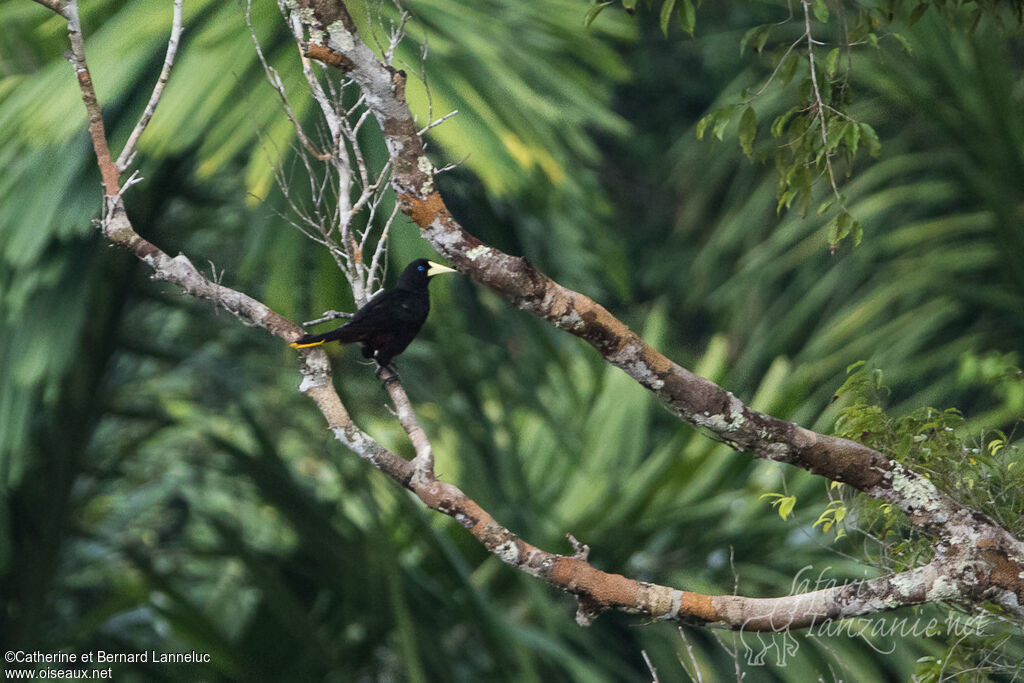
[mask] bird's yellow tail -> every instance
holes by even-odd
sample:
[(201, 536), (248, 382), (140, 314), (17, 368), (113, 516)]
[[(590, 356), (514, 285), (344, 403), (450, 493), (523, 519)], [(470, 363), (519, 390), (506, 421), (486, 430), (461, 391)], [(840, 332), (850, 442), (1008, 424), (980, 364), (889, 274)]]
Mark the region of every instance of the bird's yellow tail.
[(292, 342), (288, 345), (292, 348), (298, 349), (307, 348), (318, 346), (324, 344), (325, 340), (321, 339), (321, 340), (305, 343)]

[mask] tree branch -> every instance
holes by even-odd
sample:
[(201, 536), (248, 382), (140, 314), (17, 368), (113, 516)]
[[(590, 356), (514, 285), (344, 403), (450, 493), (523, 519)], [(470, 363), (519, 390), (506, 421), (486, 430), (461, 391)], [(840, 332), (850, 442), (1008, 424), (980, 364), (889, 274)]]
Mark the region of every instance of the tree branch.
[(421, 480), (426, 481), (434, 479), (434, 458), (431, 445), (424, 431), (418, 422), (407, 394), (396, 372), (391, 367), (384, 367), (380, 373), (380, 377), (384, 384), (394, 404), (397, 416), (415, 449), (416, 455), (413, 461), (414, 474)]
[(33, 0), (36, 2), (63, 17), (68, 18), (68, 15), (61, 0)]
[[(120, 189), (119, 184), (120, 173), (111, 158), (103, 122), (102, 115), (86, 60), (85, 47), (78, 11), (78, 0), (68, 0), (62, 12), (57, 12), (67, 18), (69, 39), (71, 46), (69, 60), (74, 68), (89, 121), (89, 130), (102, 178), (106, 195), (117, 195)], [(50, 6), (56, 3), (42, 3)]]
[(147, 127), (161, 98), (172, 68), (178, 47), (182, 28), (182, 10), (183, 0), (174, 0), (173, 9), (172, 28), (162, 69), (149, 100), (140, 118), (128, 139), (116, 162), (116, 166), (119, 172), (124, 172), (132, 163), (136, 154), (135, 147), (140, 137)]
[(986, 517), (941, 493), (929, 480), (859, 443), (818, 433), (754, 410), (726, 390), (680, 366), (650, 346), (600, 304), (553, 281), (524, 258), (510, 256), (467, 233), (448, 210), (434, 183), (435, 170), (425, 153), (423, 141), (404, 97), (405, 74), (382, 62), (362, 40), (344, 4), (338, 0), (297, 0), (289, 3), (292, 23), (301, 23), (309, 34), (305, 53), (343, 71), (359, 85), (384, 134), (394, 168), (392, 182), (403, 211), (421, 228), (421, 234), (462, 273), (497, 292), (512, 304), (590, 343), (610, 363), (620, 368), (663, 401), (680, 419), (709, 430), (737, 449), (761, 458), (786, 463), (849, 485), (869, 495), (898, 507), (918, 526), (939, 538), (935, 550), (939, 557), (963, 554), (980, 558), (995, 587), (988, 597), (1020, 612), (1024, 599), (1024, 544)]
[(784, 597), (761, 599), (731, 595), (711, 596), (635, 580), (596, 569), (588, 561), (588, 548), (569, 536), (575, 553), (571, 556), (549, 553), (523, 540), (493, 519), (487, 512), (455, 486), (416, 470), (416, 465), (389, 452), (353, 424), (332, 385), (326, 355), (319, 350), (308, 356), (301, 390), (316, 401), (337, 439), (397, 482), (408, 488), (429, 508), (452, 517), (477, 538), (486, 549), (507, 564), (575, 595), (581, 604), (577, 619), (583, 626), (604, 610), (615, 609), (661, 620), (755, 632), (799, 629), (839, 619), (880, 612), (935, 600), (975, 601), (982, 588), (973, 574), (964, 574), (959, 564), (948, 564), (938, 559), (922, 567), (902, 573)]

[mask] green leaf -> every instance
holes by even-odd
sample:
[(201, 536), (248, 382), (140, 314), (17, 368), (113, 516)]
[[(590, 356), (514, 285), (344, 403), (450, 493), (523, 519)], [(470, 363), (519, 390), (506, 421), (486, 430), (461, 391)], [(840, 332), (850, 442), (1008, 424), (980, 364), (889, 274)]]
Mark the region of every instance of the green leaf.
[(849, 235), (854, 224), (854, 220), (848, 212), (843, 211), (830, 221), (828, 228), (829, 230), (829, 241), (830, 245), (835, 246), (839, 244), (841, 240)]
[(881, 149), (881, 144), (877, 134), (869, 124), (865, 123), (860, 123), (859, 126), (861, 130), (861, 136), (864, 140), (872, 157), (877, 157)]
[(797, 191), (792, 189), (787, 189), (780, 197), (777, 206), (777, 214), (780, 214), (783, 208), (788, 208), (791, 204), (797, 193)]
[(584, 18), (584, 23), (585, 27), (590, 27), (593, 22), (602, 11), (610, 5), (614, 3), (610, 0), (605, 2), (600, 2), (591, 7)]
[(758, 36), (755, 42), (754, 47), (755, 52), (760, 53), (762, 52), (769, 37), (770, 33), (769, 31), (765, 31)]
[(834, 76), (840, 53), (840, 48), (833, 48), (828, 54), (825, 60), (825, 72), (830, 77)]
[(901, 34), (893, 32), (891, 33), (892, 37), (896, 39), (901, 45), (905, 52), (909, 55), (913, 53), (913, 49), (911, 44), (907, 38)]
[(636, 8), (638, 0), (623, 0), (622, 4), (624, 9), (628, 11), (632, 11)]
[(680, 22), (683, 30), (691, 36), (693, 36), (695, 31), (695, 9), (692, 0), (684, 0), (680, 12)]
[(850, 123), (844, 128), (844, 141), (851, 155), (855, 155), (857, 151), (861, 133), (861, 129), (858, 124)]
[(799, 58), (795, 52), (788, 54), (779, 70), (778, 76), (780, 83), (784, 86), (788, 85), (792, 80), (795, 75), (800, 62)]
[(756, 42), (762, 34), (767, 34), (769, 27), (768, 25), (758, 25), (746, 31), (740, 42), (740, 54), (743, 54), (748, 44), (752, 41)]
[(854, 370), (862, 366), (866, 365), (867, 361), (863, 360), (859, 360), (847, 366), (846, 371), (847, 376)]
[(753, 153), (753, 143), (756, 137), (757, 121), (756, 115), (752, 107), (748, 106), (742, 115), (739, 126), (739, 139), (742, 150), (748, 157), (752, 157)]
[(827, 509), (821, 513), (819, 517), (812, 525), (812, 529), (817, 527), (820, 525), (825, 525), (823, 528), (827, 533), (828, 527), (831, 522), (832, 514), (833, 511), (831, 509)]
[(791, 515), (796, 503), (796, 496), (790, 496), (779, 499), (778, 504), (778, 514), (784, 521)]
[(731, 120), (733, 112), (737, 105), (731, 105), (716, 112), (715, 116), (716, 118), (713, 133), (714, 137), (721, 141), (724, 137), (725, 130)]
[(675, 6), (676, 0), (665, 0), (662, 6), (660, 14), (660, 26), (664, 36), (668, 36), (668, 30), (672, 12), (673, 12)]
[(696, 125), (696, 136), (698, 140), (702, 140), (707, 127), (714, 117), (714, 114), (708, 114), (699, 120)]
[(839, 217), (835, 215), (826, 225), (827, 237), (829, 245), (833, 249), (838, 245), (841, 240), (839, 225)]
[(784, 496), (782, 493), (770, 492), (759, 495), (759, 501), (768, 498), (772, 500), (771, 507), (776, 507), (779, 515), (784, 521), (791, 514), (796, 502), (796, 496)]
[(929, 5), (922, 2), (921, 4), (917, 5), (911, 13), (909, 19), (909, 25), (912, 26), (920, 20), (929, 7)]
[(827, 23), (829, 19), (829, 12), (826, 4), (824, 0), (813, 0), (812, 6), (814, 15), (817, 20), (822, 23)]
[(859, 246), (862, 240), (863, 236), (863, 230), (860, 221), (855, 220), (851, 228), (851, 235), (854, 242), (854, 246)]
[(749, 29), (744, 35), (740, 43), (740, 53), (742, 55), (748, 46), (752, 46), (752, 50), (758, 53), (762, 52), (769, 38), (774, 25), (770, 24), (764, 24)]
[(778, 117), (772, 122), (770, 130), (772, 137), (777, 138), (784, 136), (786, 126), (794, 115), (802, 108), (796, 105)]

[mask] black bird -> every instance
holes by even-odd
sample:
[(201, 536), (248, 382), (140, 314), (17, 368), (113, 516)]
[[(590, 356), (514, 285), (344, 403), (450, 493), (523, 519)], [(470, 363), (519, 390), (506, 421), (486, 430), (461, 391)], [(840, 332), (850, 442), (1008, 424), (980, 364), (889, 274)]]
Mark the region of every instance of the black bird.
[(456, 271), (423, 258), (409, 264), (399, 278), (395, 288), (377, 295), (356, 312), (346, 324), (334, 330), (321, 334), (305, 335), (289, 345), (294, 348), (308, 348), (332, 341), (343, 343), (361, 342), (362, 354), (365, 358), (373, 358), (381, 368), (387, 367), (393, 358), (404, 351), (421, 329), (429, 313), (429, 278), (437, 274)]

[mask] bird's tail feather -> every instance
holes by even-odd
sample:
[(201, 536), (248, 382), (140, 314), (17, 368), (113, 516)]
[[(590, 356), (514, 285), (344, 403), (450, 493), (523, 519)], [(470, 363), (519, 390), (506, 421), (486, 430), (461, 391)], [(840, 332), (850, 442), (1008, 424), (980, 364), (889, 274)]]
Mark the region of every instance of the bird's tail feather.
[(346, 329), (344, 326), (325, 333), (312, 335), (305, 335), (290, 344), (290, 347), (298, 349), (312, 347), (320, 345), (326, 342), (338, 340), (344, 343), (350, 342), (355, 340), (351, 338), (351, 331)]
[(313, 335), (307, 335), (294, 342), (290, 343), (291, 348), (299, 349), (312, 347), (320, 345), (324, 343), (325, 339), (315, 339)]

